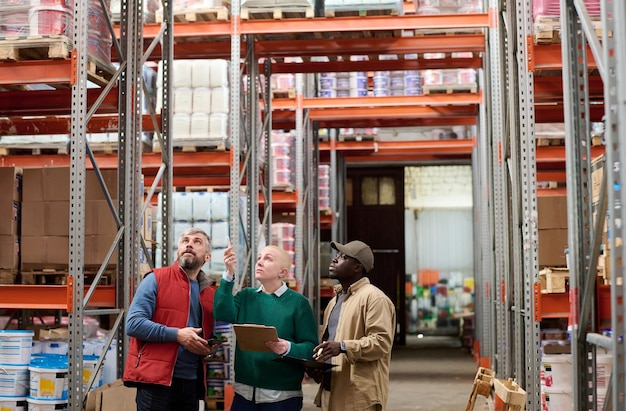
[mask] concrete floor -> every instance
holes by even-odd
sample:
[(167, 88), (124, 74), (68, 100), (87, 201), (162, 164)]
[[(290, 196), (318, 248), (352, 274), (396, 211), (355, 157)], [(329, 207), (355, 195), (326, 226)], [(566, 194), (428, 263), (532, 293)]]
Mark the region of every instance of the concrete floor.
[[(428, 337), (422, 338), (408, 337), (406, 346), (395, 348), (392, 354), (390, 377), (390, 393), (386, 411), (458, 411), (465, 410), (472, 391), (473, 383), (478, 367), (467, 349), (462, 348), (458, 338), (450, 337)], [(319, 386), (312, 381), (304, 385), (304, 404), (303, 411), (320, 411), (312, 402)], [(488, 411), (493, 407), (485, 397), (478, 396), (473, 411)]]

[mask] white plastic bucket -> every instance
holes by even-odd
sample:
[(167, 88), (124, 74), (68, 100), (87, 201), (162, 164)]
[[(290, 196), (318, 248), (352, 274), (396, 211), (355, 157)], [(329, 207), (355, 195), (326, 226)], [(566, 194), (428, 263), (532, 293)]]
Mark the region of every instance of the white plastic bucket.
[(0, 364), (29, 365), (32, 346), (32, 339), (34, 335), (34, 331), (24, 330), (0, 330)]
[(0, 410), (5, 411), (28, 411), (28, 405), (25, 397), (0, 396)]
[(544, 354), (541, 359), (545, 374), (545, 386), (556, 390), (572, 390), (572, 367), (571, 354), (558, 354), (550, 355)]
[[(28, 394), (29, 380), (29, 372), (27, 366), (19, 366), (0, 364), (0, 396), (24, 397)], [(4, 409), (0, 406), (0, 410), (4, 411)]]
[(83, 356), (83, 390), (87, 392), (88, 384), (90, 380), (94, 374), (96, 375), (94, 381), (93, 385), (91, 385), (91, 390), (101, 387), (103, 384), (103, 367), (96, 371), (96, 367), (99, 357), (89, 355), (91, 356)]
[(54, 399), (39, 399), (27, 397), (28, 409), (30, 411), (67, 411), (67, 399), (62, 400)]
[(547, 411), (558, 411), (571, 410), (573, 409), (572, 394), (571, 390), (556, 389), (552, 387), (542, 387), (543, 392), (545, 396)]
[(41, 357), (33, 358), (29, 367), (30, 375), (30, 382), (29, 399), (58, 400), (67, 400), (68, 396), (68, 370), (67, 357), (54, 355), (42, 355)]

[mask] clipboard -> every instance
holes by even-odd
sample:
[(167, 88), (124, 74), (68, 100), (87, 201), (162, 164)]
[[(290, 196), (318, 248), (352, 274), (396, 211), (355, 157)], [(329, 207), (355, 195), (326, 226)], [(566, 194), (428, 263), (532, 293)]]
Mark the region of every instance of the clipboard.
[(300, 365), (305, 368), (328, 370), (338, 365), (332, 364), (324, 362), (319, 362), (314, 360), (310, 360), (298, 358), (290, 356), (280, 356), (272, 360), (278, 362), (283, 362), (291, 364), (295, 364)]
[(278, 341), (278, 336), (275, 327), (255, 324), (233, 324), (233, 328), (236, 334), (237, 342), (241, 350), (247, 351), (266, 352), (272, 352), (265, 344), (266, 341)]

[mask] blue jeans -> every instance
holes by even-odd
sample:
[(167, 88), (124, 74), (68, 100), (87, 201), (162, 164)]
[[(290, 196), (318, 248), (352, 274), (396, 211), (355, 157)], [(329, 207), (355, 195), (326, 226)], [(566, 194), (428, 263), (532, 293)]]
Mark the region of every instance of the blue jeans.
[(272, 403), (259, 403), (259, 404), (246, 400), (242, 395), (235, 394), (231, 407), (231, 411), (301, 411), (303, 404), (303, 397), (294, 397), (283, 401)]
[(198, 411), (199, 405), (198, 380), (187, 380), (174, 378), (171, 387), (156, 385), (141, 385), (137, 387), (136, 401), (137, 407), (137, 411)]

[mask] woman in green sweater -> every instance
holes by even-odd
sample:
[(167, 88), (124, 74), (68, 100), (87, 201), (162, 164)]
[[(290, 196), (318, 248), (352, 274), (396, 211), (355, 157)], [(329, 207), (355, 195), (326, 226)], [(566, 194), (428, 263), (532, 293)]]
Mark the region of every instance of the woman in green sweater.
[(277, 246), (267, 246), (259, 253), (255, 267), (255, 278), (261, 285), (257, 288), (250, 287), (242, 289), (233, 296), (233, 289), (236, 258), (230, 246), (223, 255), (226, 269), (215, 296), (213, 312), (216, 320), (237, 324), (258, 324), (276, 327), (279, 340), (265, 342), (271, 352), (242, 351), (237, 344), (235, 352), (235, 381), (234, 385), (235, 397), (231, 407), (231, 411), (298, 411), (302, 409), (303, 400), (302, 383), (304, 376), (304, 367), (298, 364), (273, 361), (281, 356), (289, 356), (307, 360), (312, 359), (313, 348), (318, 344), (318, 327), (311, 307), (307, 299), (301, 294), (288, 288), (284, 280), (291, 268), (291, 258), (287, 252)]

